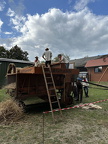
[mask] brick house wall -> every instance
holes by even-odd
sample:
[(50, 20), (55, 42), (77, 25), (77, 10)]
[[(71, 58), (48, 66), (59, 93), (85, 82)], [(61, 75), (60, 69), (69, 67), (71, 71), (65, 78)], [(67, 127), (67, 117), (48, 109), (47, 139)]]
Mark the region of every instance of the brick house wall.
[(108, 82), (108, 66), (104, 66), (103, 65), (102, 70), (101, 72), (95, 72), (94, 68), (95, 70), (95, 67), (91, 67), (87, 68), (89, 76), (89, 80), (92, 81), (103, 81)]
[(85, 66), (87, 68), (89, 76), (89, 80), (92, 81), (100, 82), (101, 81), (108, 82), (108, 55), (102, 58), (91, 60), (88, 61)]

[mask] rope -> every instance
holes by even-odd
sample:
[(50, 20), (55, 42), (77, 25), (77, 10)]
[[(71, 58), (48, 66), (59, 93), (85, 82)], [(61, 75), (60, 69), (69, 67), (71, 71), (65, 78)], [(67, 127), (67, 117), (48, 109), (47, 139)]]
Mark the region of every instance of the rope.
[(97, 84), (90, 82), (84, 82), (87, 83), (94, 85), (101, 87), (107, 88), (108, 90), (108, 86), (104, 86), (99, 84)]
[(90, 103), (79, 105), (71, 107), (59, 109), (55, 109), (57, 110), (43, 112), (44, 114), (47, 113), (54, 112), (58, 111), (71, 109), (74, 108), (78, 108), (92, 104), (98, 103), (101, 102), (108, 101), (108, 99), (104, 99), (106, 100), (102, 100)]

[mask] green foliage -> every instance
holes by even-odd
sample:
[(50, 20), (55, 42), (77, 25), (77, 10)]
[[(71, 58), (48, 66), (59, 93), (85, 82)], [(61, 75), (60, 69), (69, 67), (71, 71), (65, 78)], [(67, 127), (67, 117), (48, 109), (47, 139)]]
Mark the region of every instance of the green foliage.
[(5, 100), (9, 98), (10, 97), (7, 93), (6, 95), (6, 89), (0, 89), (0, 102)]
[(0, 58), (6, 58), (7, 56), (7, 50), (2, 46), (0, 46)]
[(27, 56), (28, 56), (28, 52), (27, 51), (23, 51), (21, 48), (16, 45), (17, 46), (12, 47), (10, 50), (6, 50), (3, 46), (0, 46), (0, 58), (7, 58), (12, 59), (23, 60), (28, 61), (29, 60)]
[(52, 60), (55, 62), (58, 62), (59, 61), (58, 57), (56, 57)]
[(9, 58), (11, 58), (21, 60), (27, 60), (28, 62), (28, 58), (27, 55), (28, 55), (27, 51), (22, 51), (21, 48), (16, 45), (17, 46), (12, 47), (10, 50)]
[[(70, 60), (70, 56), (63, 54), (62, 54), (66, 59)], [(54, 62), (58, 62), (59, 61), (58, 56), (53, 59)]]

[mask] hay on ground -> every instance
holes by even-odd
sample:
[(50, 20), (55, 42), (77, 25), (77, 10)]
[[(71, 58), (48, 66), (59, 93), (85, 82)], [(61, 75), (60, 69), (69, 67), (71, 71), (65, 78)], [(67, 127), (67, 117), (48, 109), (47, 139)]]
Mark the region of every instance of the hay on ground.
[(13, 83), (9, 84), (3, 87), (6, 89), (15, 89), (16, 87), (16, 83)]
[(86, 106), (81, 107), (84, 109), (101, 109), (103, 108), (97, 105), (95, 105), (91, 103), (92, 104), (90, 104)]
[(23, 108), (21, 107), (19, 107), (18, 103), (14, 101), (11, 99), (0, 103), (0, 122), (9, 123), (14, 122), (21, 118), (23, 115)]

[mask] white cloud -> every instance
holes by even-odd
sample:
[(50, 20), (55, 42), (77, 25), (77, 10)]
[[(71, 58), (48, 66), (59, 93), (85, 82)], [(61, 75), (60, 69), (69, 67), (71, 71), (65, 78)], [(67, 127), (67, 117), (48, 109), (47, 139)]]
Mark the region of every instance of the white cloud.
[(87, 5), (88, 3), (96, 1), (94, 0), (77, 0), (76, 2), (76, 6), (75, 4), (74, 9), (78, 11), (84, 9)]
[(18, 0), (14, 2), (14, 0), (8, 0), (10, 7), (17, 15), (22, 15), (25, 8), (24, 3), (23, 5), (24, 1), (25, 0)]
[(3, 0), (1, 0), (0, 3), (0, 11), (3, 11), (5, 7), (6, 2)]
[(5, 38), (0, 38), (0, 45), (4, 46), (5, 48), (10, 49), (13, 45), (13, 40), (15, 40), (11, 38), (3, 39)]
[(1, 33), (1, 28), (3, 24), (3, 22), (0, 18), (0, 31)]
[(10, 7), (7, 12), (7, 16), (13, 17), (14, 15), (15, 17), (15, 12), (13, 10), (12, 11)]
[(9, 8), (7, 12), (7, 16), (11, 17), (10, 18), (10, 23), (12, 24), (12, 28), (17, 29), (15, 30), (20, 31), (20, 29), (23, 25), (25, 23), (26, 17), (17, 15), (14, 11)]
[(20, 30), (23, 26), (26, 20), (26, 17), (22, 16), (20, 16), (16, 15), (15, 17), (10, 19), (10, 21), (13, 25), (13, 29), (14, 27), (17, 31), (21, 31)]
[[(27, 17), (21, 17), (20, 16), (19, 21), (17, 16), (11, 18), (11, 21), (14, 26), (21, 35), (8, 40), (7, 46), (10, 46), (10, 48), (16, 44), (24, 50), (28, 51), (30, 60), (34, 62), (34, 57), (37, 55), (41, 57), (43, 52), (46, 47), (49, 47), (53, 53), (53, 58), (57, 56), (59, 52), (60, 53), (63, 53), (70, 56), (71, 59), (84, 57), (88, 55), (88, 56), (97, 55), (105, 53), (108, 53), (108, 39), (107, 41), (108, 35), (108, 16), (97, 16), (92, 13), (86, 8), (84, 9), (79, 11), (75, 13), (76, 12), (69, 12), (63, 13), (61, 10), (57, 9), (50, 9), (47, 13), (40, 15), (37, 14), (32, 16), (31, 14), (27, 15)], [(4, 44), (4, 40), (0, 40), (2, 41), (0, 42)]]
[(4, 32), (4, 34), (9, 35), (13, 33), (14, 32)]
[(3, 22), (0, 18), (0, 29), (1, 27), (3, 23)]

